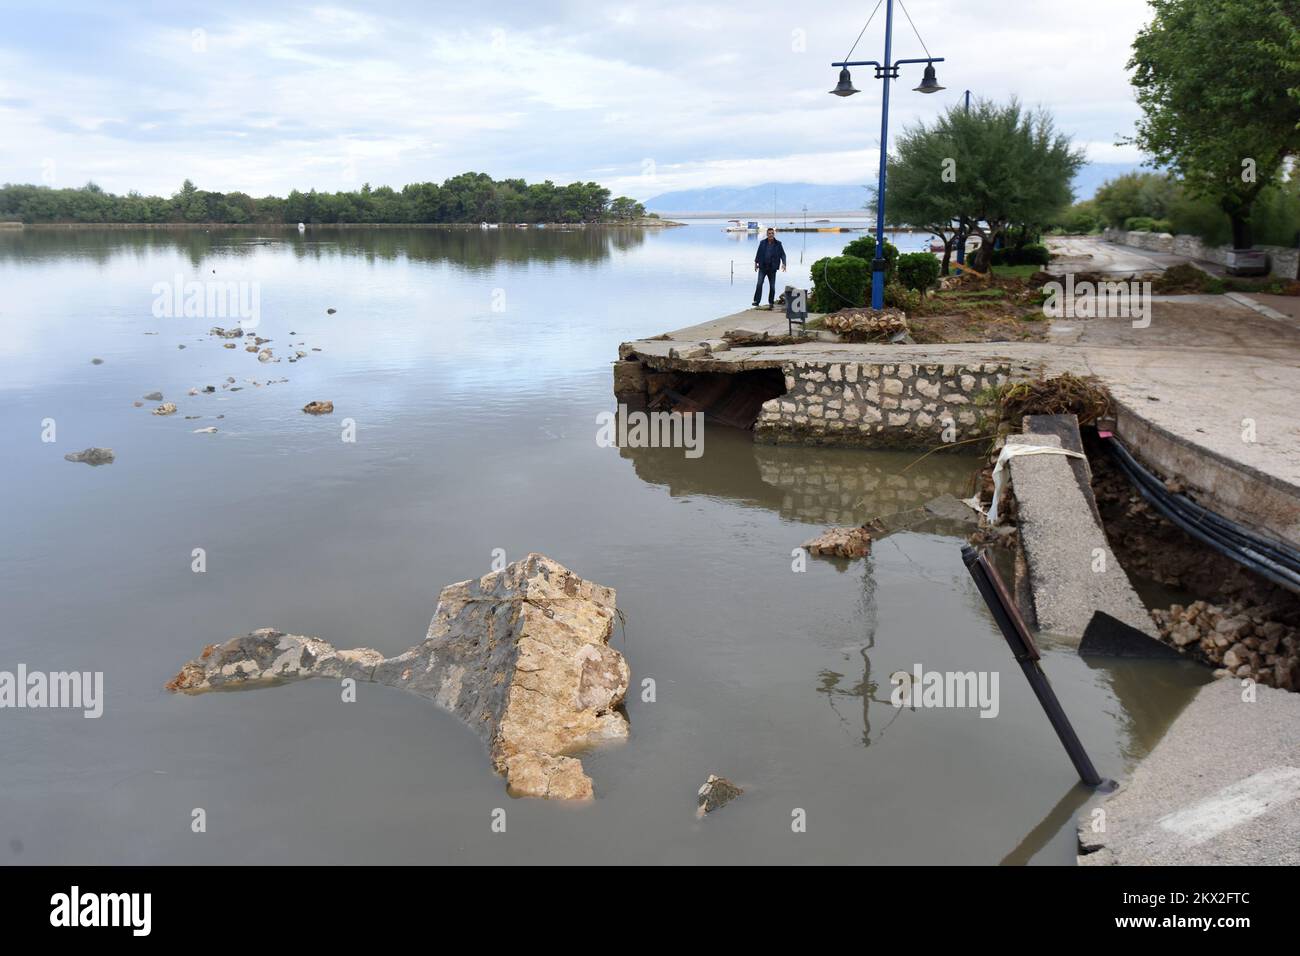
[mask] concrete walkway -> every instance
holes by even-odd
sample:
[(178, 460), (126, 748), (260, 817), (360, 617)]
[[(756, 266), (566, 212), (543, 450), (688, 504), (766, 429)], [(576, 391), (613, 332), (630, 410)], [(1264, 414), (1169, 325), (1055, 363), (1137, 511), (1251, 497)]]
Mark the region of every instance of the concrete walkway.
[(1255, 700), (1243, 700), (1242, 680), (1221, 679), (1203, 687), (1120, 791), (1100, 802), (1089, 803), (1078, 819), (1080, 865), (1300, 865), (1300, 694), (1262, 686), (1254, 687)]

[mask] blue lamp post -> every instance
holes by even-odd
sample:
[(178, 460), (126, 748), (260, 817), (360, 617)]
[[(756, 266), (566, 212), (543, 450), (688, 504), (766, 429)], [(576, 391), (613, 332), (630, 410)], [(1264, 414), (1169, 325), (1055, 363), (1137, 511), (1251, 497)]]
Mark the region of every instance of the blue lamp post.
[(899, 66), (907, 64), (926, 63), (922, 83), (914, 90), (923, 93), (935, 93), (945, 88), (937, 83), (934, 63), (942, 62), (943, 58), (900, 59), (891, 63), (893, 0), (886, 0), (884, 64), (876, 61), (844, 61), (831, 64), (841, 68), (837, 86), (831, 93), (841, 96), (848, 96), (860, 92), (853, 87), (849, 67), (860, 66), (871, 66), (875, 68), (875, 77), (883, 81), (879, 176), (878, 180), (876, 244), (872, 280), (872, 308), (878, 310), (884, 306), (884, 286), (887, 263), (885, 256), (885, 200), (890, 80), (899, 78)]

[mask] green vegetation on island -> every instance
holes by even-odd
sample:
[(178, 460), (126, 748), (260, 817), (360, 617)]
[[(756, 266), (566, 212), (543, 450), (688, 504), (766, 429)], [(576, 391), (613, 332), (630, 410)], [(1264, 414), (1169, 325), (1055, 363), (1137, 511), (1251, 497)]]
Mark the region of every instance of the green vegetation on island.
[(412, 183), (399, 190), (366, 184), (356, 191), (323, 192), (294, 190), (286, 197), (266, 196), (258, 199), (241, 192), (223, 193), (198, 189), (189, 179), (169, 199), (131, 192), (123, 196), (108, 193), (92, 182), (81, 188), (57, 188), (23, 184), (0, 185), (0, 218), (31, 223), (122, 223), (325, 224), (356, 223), (392, 224), (535, 223), (580, 223), (631, 222), (647, 217), (643, 204), (626, 197), (611, 198), (610, 190), (591, 181), (560, 186), (548, 181), (530, 184), (521, 179), (494, 180), (484, 173), (464, 173), (439, 183)]

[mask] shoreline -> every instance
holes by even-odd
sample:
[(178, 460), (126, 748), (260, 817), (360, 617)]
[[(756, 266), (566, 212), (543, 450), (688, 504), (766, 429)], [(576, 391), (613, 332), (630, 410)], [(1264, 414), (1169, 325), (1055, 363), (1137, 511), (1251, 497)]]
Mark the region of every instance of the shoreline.
[[(296, 223), (237, 223), (203, 222), (128, 223), (58, 222), (38, 223), (0, 222), (0, 229), (24, 230), (133, 229), (222, 230), (245, 229), (298, 231)], [(550, 222), (521, 225), (510, 223), (495, 223), (499, 230), (544, 228), (559, 231), (620, 228), (666, 228), (686, 225), (672, 220), (639, 219), (627, 222), (571, 223)], [(482, 229), (481, 223), (307, 223), (306, 231), (329, 229)]]

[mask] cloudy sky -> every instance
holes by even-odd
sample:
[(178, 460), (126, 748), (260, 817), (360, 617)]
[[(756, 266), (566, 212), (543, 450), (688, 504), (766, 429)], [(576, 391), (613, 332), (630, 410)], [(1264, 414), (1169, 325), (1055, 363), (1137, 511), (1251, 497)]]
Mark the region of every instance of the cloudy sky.
[[(870, 180), (879, 138), (878, 84), (863, 70), (854, 77), (865, 94), (845, 99), (825, 95), (837, 78), (829, 63), (843, 58), (877, 3), (755, 0), (724, 2), (517, 2), (510, 0), (355, 4), (255, 2), (2, 2), (0, 40), (0, 181), (76, 186), (92, 179), (110, 191), (171, 194), (187, 176), (202, 188), (283, 194), (293, 188), (336, 189), (442, 179), (466, 170), (562, 182), (591, 179), (642, 200), (673, 189), (783, 181), (847, 184)], [(1093, 162), (1137, 162), (1141, 157), (1114, 140), (1131, 129), (1137, 112), (1124, 68), (1132, 36), (1148, 14), (1143, 0), (999, 0), (995, 3), (903, 0), (931, 55), (945, 57), (938, 78), (949, 90), (929, 97), (910, 92), (920, 73), (905, 73), (890, 102), (893, 130), (957, 101), (963, 92), (1048, 106)], [(894, 58), (925, 55), (896, 1)], [(883, 5), (855, 52), (855, 60), (882, 58)]]

